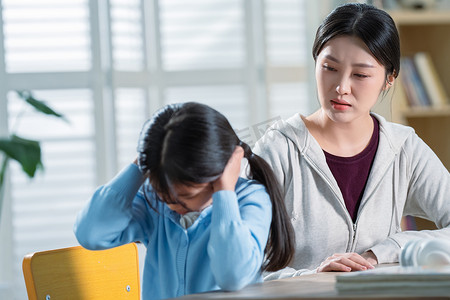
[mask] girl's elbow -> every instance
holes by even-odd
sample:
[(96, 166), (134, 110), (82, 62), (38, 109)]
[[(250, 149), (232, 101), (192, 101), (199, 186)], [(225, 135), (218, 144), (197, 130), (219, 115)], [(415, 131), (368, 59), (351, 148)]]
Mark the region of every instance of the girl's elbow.
[(243, 288), (252, 283), (256, 283), (258, 281), (254, 278), (250, 278), (256, 276), (248, 276), (244, 277), (242, 276), (242, 272), (234, 272), (223, 276), (221, 280), (219, 280), (218, 284), (221, 289), (225, 291), (237, 291)]
[(100, 245), (100, 243), (98, 237), (95, 237), (92, 230), (85, 230), (81, 227), (74, 226), (74, 233), (77, 240), (80, 245), (84, 248), (90, 250), (100, 250), (105, 248)]
[(90, 250), (96, 250), (98, 249), (97, 245), (93, 242), (93, 240), (86, 236), (82, 234), (81, 235), (79, 231), (75, 231), (75, 235), (78, 242), (83, 248)]
[(249, 284), (243, 281), (244, 280), (240, 280), (226, 279), (228, 280), (224, 280), (221, 284), (220, 282), (219, 285), (222, 290), (231, 292), (240, 290)]

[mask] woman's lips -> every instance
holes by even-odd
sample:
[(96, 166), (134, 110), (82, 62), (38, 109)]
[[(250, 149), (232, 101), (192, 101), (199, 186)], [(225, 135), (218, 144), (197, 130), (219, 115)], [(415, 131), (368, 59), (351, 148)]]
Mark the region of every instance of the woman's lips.
[(345, 110), (350, 108), (351, 106), (350, 104), (345, 101), (337, 99), (332, 99), (331, 101), (330, 99), (331, 105), (332, 107), (337, 110)]

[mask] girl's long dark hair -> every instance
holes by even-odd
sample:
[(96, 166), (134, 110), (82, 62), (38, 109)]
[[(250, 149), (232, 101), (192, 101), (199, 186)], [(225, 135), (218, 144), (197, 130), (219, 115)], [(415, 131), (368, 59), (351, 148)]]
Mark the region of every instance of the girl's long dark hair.
[(248, 160), (250, 168), (250, 174), (247, 176), (263, 184), (266, 188), (272, 203), (272, 220), (269, 237), (265, 251), (266, 256), (266, 260), (263, 266), (263, 270), (272, 272), (278, 270), (287, 266), (292, 259), (295, 251), (295, 234), (289, 217), (286, 210), (283, 194), (281, 190), (281, 186), (271, 167), (264, 159), (253, 153), (250, 147), (245, 143), (241, 142), (244, 152), (244, 157)]
[(294, 254), (295, 235), (285, 207), (283, 196), (280, 185), (271, 167), (260, 157), (252, 153), (250, 147), (239, 139), (226, 118), (219, 112), (206, 105), (192, 102), (177, 104), (167, 105), (155, 113), (153, 117), (144, 124), (138, 143), (138, 164), (144, 175), (148, 177), (153, 191), (159, 195), (158, 199), (167, 203), (176, 203), (184, 205), (175, 198), (173, 191), (173, 184), (186, 184), (211, 182), (217, 179), (222, 173), (236, 146), (240, 145), (244, 150), (244, 157), (248, 160), (250, 169), (248, 176), (264, 185), (270, 197), (272, 205), (272, 219), (268, 241), (265, 250), (266, 259), (262, 267), (262, 271), (276, 271), (287, 266)]

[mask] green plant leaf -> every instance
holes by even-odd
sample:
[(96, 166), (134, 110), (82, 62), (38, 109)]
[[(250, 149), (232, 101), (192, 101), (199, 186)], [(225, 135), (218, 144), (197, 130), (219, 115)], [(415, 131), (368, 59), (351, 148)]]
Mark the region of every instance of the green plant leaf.
[(41, 150), (39, 142), (37, 141), (21, 138), (13, 134), (10, 138), (0, 138), (0, 150), (4, 152), (6, 156), (19, 162), (22, 167), (23, 171), (31, 178), (33, 178), (37, 169), (43, 167), (41, 159)]
[[(0, 169), (0, 199), (2, 199), (3, 195), (3, 185), (6, 172), (8, 162), (9, 158), (8, 156), (4, 156), (2, 160), (1, 166)], [(1, 202), (0, 204), (0, 217), (1, 215)]]
[(46, 103), (33, 97), (33, 95), (28, 91), (16, 91), (20, 98), (21, 98), (31, 105), (32, 106), (38, 111), (48, 115), (52, 115), (63, 119), (67, 122), (67, 119), (61, 114), (55, 111), (51, 108), (45, 104)]

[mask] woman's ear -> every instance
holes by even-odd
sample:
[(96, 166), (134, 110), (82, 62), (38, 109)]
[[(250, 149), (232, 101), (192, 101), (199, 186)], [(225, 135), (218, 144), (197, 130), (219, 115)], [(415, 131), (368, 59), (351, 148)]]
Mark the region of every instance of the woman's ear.
[(383, 89), (384, 90), (388, 90), (393, 84), (395, 80), (395, 76), (392, 74), (390, 75), (388, 75), (386, 81), (385, 85)]

